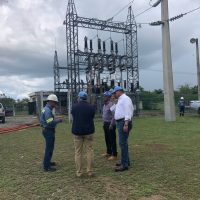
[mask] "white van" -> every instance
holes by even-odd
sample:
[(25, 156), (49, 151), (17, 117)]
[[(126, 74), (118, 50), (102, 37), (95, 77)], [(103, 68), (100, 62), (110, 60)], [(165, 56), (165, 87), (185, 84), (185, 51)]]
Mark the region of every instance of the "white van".
[(190, 108), (196, 110), (197, 110), (198, 114), (200, 114), (200, 101), (196, 100), (192, 100), (194, 101), (190, 101)]

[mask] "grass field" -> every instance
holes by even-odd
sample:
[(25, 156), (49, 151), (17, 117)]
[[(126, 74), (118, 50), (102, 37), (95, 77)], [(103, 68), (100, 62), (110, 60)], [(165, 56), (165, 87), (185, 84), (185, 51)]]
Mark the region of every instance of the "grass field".
[(132, 165), (129, 170), (122, 173), (115, 173), (113, 170), (115, 162), (106, 160), (100, 156), (104, 152), (105, 146), (101, 122), (96, 122), (95, 145), (95, 168), (96, 176), (91, 178), (85, 176), (81, 178), (75, 177), (74, 154), (73, 139), (70, 130), (70, 126), (66, 121), (57, 127), (56, 143), (54, 155), (54, 159), (58, 164), (56, 172), (50, 173), (43, 173), (41, 164), (43, 157), (43, 153), (44, 143), (40, 128), (33, 128), (14, 133), (0, 135), (0, 199), (10, 200), (17, 199), (21, 200), (34, 199), (51, 199), (56, 200), (60, 199), (93, 200), (124, 200), (128, 199), (133, 200), (160, 200), (164, 199), (175, 200), (200, 200), (200, 120), (198, 116), (188, 116), (181, 118), (177, 117), (177, 122), (166, 123), (162, 117), (153, 117), (142, 117), (134, 119), (134, 127), (129, 139), (129, 148)]

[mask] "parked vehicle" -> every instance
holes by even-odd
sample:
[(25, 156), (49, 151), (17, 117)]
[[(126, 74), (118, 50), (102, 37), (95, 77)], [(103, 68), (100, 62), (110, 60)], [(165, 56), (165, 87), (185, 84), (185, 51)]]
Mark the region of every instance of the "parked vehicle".
[(195, 110), (199, 113), (197, 114), (200, 114), (200, 101), (198, 100), (192, 100), (194, 101), (190, 101), (190, 108)]
[(5, 110), (1, 102), (0, 104), (0, 121), (1, 119), (2, 123), (5, 123)]
[(14, 114), (13, 107), (9, 106), (5, 106), (5, 116), (14, 116)]

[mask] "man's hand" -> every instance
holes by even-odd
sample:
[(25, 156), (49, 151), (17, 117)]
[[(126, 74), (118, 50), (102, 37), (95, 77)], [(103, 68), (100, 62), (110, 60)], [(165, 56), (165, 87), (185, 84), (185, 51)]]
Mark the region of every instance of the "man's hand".
[(128, 133), (128, 124), (124, 124), (123, 131), (126, 133)]
[(57, 120), (60, 122), (64, 121), (63, 120), (63, 116), (59, 116), (58, 118), (57, 116)]
[(112, 124), (109, 125), (109, 130), (112, 130), (113, 128)]

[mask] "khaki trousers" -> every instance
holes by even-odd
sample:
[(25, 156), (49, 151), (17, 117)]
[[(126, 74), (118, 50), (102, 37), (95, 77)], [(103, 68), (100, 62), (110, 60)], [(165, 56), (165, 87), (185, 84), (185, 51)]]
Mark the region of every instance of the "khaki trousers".
[(87, 173), (92, 173), (93, 171), (94, 156), (93, 145), (93, 134), (89, 134), (91, 135), (76, 136), (75, 134), (74, 138), (75, 154), (76, 173), (77, 176), (80, 176), (82, 173), (82, 165), (83, 155), (84, 145), (86, 149), (87, 165)]

